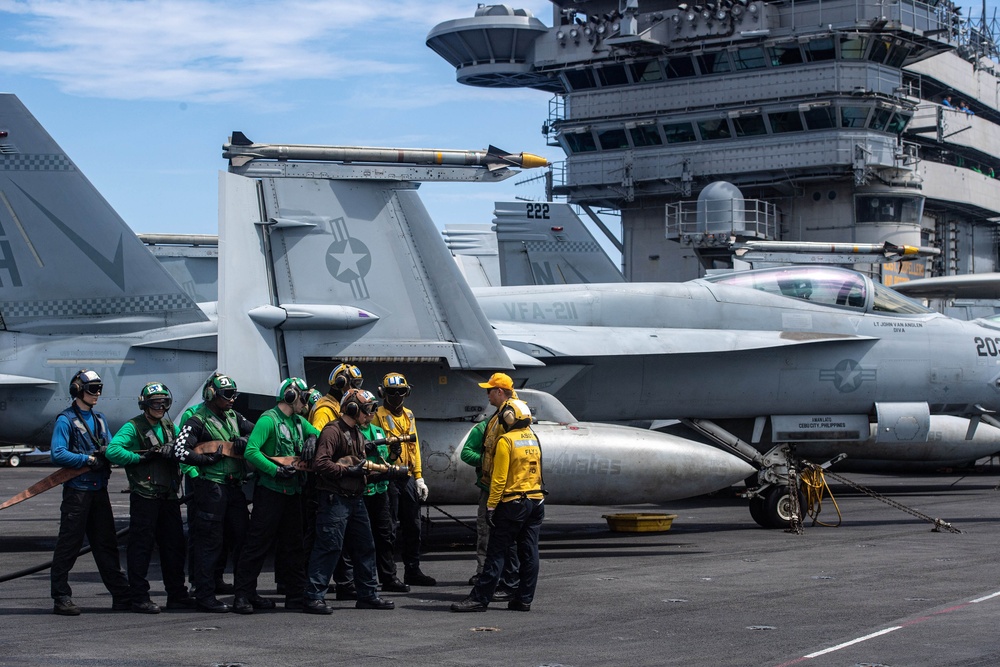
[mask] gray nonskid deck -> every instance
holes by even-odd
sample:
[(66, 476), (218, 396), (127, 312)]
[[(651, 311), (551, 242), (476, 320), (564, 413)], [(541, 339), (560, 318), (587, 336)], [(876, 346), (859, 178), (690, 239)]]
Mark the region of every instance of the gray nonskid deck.
[[(838, 665), (930, 666), (995, 664), (1000, 658), (1000, 600), (996, 561), (998, 525), (996, 474), (984, 473), (962, 478), (958, 475), (906, 477), (850, 476), (911, 507), (953, 523), (963, 534), (932, 532), (928, 524), (847, 489), (833, 487), (846, 520), (840, 528), (809, 527), (799, 536), (761, 529), (751, 520), (744, 501), (726, 496), (674, 502), (667, 509), (679, 515), (668, 533), (612, 534), (600, 515), (614, 511), (649, 511), (661, 508), (566, 507), (550, 504), (543, 532), (541, 575), (531, 614), (511, 612), (499, 603), (484, 614), (451, 614), (447, 605), (465, 596), (474, 565), (472, 532), (431, 509), (432, 526), (422, 569), (439, 580), (439, 586), (391, 596), (398, 608), (390, 612), (358, 611), (348, 602), (331, 602), (336, 611), (328, 618), (280, 611), (246, 616), (167, 611), (157, 616), (113, 612), (90, 555), (81, 557), (71, 576), (75, 599), (85, 612), (74, 618), (52, 616), (47, 571), (0, 584), (0, 616), (5, 630), (0, 641), (0, 665), (318, 665), (337, 664), (478, 665), (717, 665), (721, 666)], [(58, 526), (58, 488), (0, 513), (0, 576), (50, 559)], [(0, 496), (7, 498), (50, 471), (49, 467), (29, 466), (0, 473)], [(119, 527), (127, 526), (128, 496), (120, 492), (125, 475), (115, 471), (112, 498)], [(475, 507), (455, 506), (442, 509), (472, 525)], [(259, 583), (261, 593), (274, 595), (273, 570), (267, 565)], [(165, 601), (156, 561), (151, 568), (154, 601)], [(833, 507), (827, 500), (821, 518), (834, 520)]]

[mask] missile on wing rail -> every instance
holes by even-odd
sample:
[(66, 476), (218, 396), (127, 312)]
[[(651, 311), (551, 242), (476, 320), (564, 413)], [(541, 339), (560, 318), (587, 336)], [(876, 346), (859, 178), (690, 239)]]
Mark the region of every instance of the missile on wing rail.
[(875, 263), (894, 262), (902, 260), (910, 260), (940, 255), (940, 250), (932, 247), (897, 245), (889, 242), (877, 243), (840, 243), (768, 241), (749, 240), (732, 242), (730, 246), (735, 256), (745, 261), (847, 264), (867, 262)]
[(223, 145), (223, 157), (229, 159), (231, 166), (240, 167), (255, 159), (286, 161), (314, 161), (356, 163), (429, 165), (485, 168), (491, 171), (512, 167), (527, 169), (550, 166), (549, 160), (527, 152), (513, 154), (491, 146), (486, 151), (391, 148), (284, 144), (260, 144), (251, 142), (242, 132), (237, 131), (232, 134), (229, 143)]

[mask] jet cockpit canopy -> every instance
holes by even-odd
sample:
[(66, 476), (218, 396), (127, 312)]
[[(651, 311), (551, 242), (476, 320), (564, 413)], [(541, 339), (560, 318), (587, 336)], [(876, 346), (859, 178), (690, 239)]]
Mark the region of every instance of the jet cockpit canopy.
[(814, 303), (867, 312), (877, 312), (897, 314), (927, 314), (933, 311), (887, 287), (873, 281), (860, 273), (839, 267), (821, 266), (789, 266), (719, 274), (707, 277), (705, 281), (748, 288), (807, 301)]

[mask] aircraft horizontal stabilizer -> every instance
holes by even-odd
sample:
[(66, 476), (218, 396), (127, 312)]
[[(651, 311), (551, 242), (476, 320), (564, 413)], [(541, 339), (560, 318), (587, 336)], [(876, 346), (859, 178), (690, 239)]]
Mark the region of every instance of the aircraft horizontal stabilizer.
[(54, 380), (9, 374), (0, 374), (0, 385), (9, 386), (37, 386), (58, 384)]
[[(550, 357), (575, 357), (724, 353), (822, 343), (876, 340), (872, 337), (836, 333), (727, 330), (681, 329), (539, 325), (519, 323), (515, 329), (506, 332), (499, 325), (497, 333), (506, 348), (519, 351), (537, 361)], [(608, 345), (608, 340), (615, 340), (615, 346)]]

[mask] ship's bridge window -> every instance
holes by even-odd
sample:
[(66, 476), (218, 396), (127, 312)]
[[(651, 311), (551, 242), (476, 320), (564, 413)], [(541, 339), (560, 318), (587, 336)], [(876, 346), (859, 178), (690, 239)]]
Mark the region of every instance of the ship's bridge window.
[(767, 114), (773, 133), (781, 133), (803, 131), (804, 127), (798, 110), (770, 112)]
[(870, 125), (872, 129), (880, 131), (885, 131), (892, 116), (892, 111), (884, 108), (876, 108), (873, 114)]
[(871, 109), (868, 107), (844, 106), (840, 108), (841, 114), (841, 126), (845, 128), (862, 128), (866, 126), (867, 119)]
[(564, 133), (562, 136), (570, 153), (575, 153), (592, 152), (597, 150), (597, 146), (593, 136), (588, 130), (584, 132), (580, 132)]
[(737, 49), (733, 56), (735, 66), (737, 70), (747, 70), (758, 69), (766, 67), (766, 61), (763, 47), (750, 47), (746, 48)]
[[(900, 66), (891, 63), (898, 61), (900, 65), (907, 55), (907, 49), (899, 50), (900, 44), (894, 44), (894, 40), (890, 37), (885, 35), (878, 35), (873, 38), (872, 47), (868, 57), (870, 61), (887, 64), (896, 67)], [(902, 52), (902, 58), (899, 57)]]
[(803, 113), (808, 129), (812, 130), (827, 129), (836, 127), (836, 119), (833, 106), (828, 105), (809, 108), (805, 109)]
[(898, 314), (924, 314), (933, 312), (919, 303), (883, 285), (874, 283), (874, 296), (872, 308), (872, 312), (882, 312)]
[(910, 47), (899, 40), (895, 39), (885, 63), (890, 67), (897, 68), (901, 67), (910, 53)]
[(614, 129), (603, 130), (598, 132), (598, 138), (600, 145), (603, 150), (609, 150), (628, 149), (629, 145), (626, 133), (623, 128), (612, 128)]
[(710, 119), (696, 122), (699, 130), (702, 140), (713, 140), (726, 139), (732, 136), (728, 123), (726, 119)]
[(845, 36), (840, 38), (841, 58), (849, 60), (858, 60), (863, 58), (867, 44), (866, 39), (858, 36), (848, 37)]
[(834, 43), (832, 36), (809, 41), (804, 46), (806, 53), (809, 62), (816, 62), (830, 60), (834, 59), (836, 55)]
[(757, 136), (767, 134), (767, 129), (762, 115), (758, 113), (732, 117), (733, 126), (738, 137), (751, 136)]
[(663, 131), (667, 144), (692, 142), (697, 140), (697, 137), (690, 122), (684, 122), (680, 123), (669, 123), (663, 125)]
[(662, 144), (662, 140), (660, 136), (656, 125), (651, 123), (628, 128), (632, 143), (636, 147), (658, 146)]
[(868, 195), (857, 195), (855, 199), (855, 220), (856, 224), (889, 223), (900, 223), (919, 224), (921, 220), (924, 198), (920, 196), (894, 195), (881, 193)]
[(596, 87), (592, 69), (586, 68), (581, 69), (567, 70), (564, 74), (569, 90), (582, 90)]
[(912, 114), (897, 112), (893, 117), (885, 130), (896, 135), (901, 134), (912, 117)]
[(730, 72), (732, 68), (727, 52), (713, 52), (702, 54), (696, 57), (702, 74), (713, 74)]
[(598, 77), (602, 86), (606, 86), (627, 85), (629, 82), (624, 65), (608, 65), (597, 70)]
[(689, 78), (696, 75), (693, 60), (689, 55), (669, 58), (666, 63), (667, 79)]
[(657, 61), (648, 61), (632, 63), (629, 67), (630, 68), (633, 81), (640, 83), (648, 83), (662, 80), (663, 76), (662, 72)]
[(784, 43), (776, 44), (768, 48), (771, 65), (775, 67), (786, 65), (802, 64), (803, 59), (798, 42), (786, 42)]
[(714, 275), (704, 279), (711, 282), (749, 288), (768, 293), (802, 300), (824, 305), (844, 307), (864, 311), (868, 294), (867, 282), (863, 276), (853, 271), (835, 267), (795, 266)]

